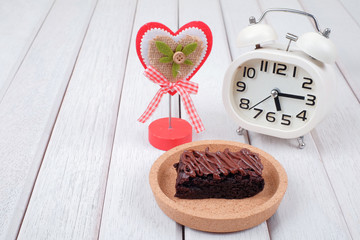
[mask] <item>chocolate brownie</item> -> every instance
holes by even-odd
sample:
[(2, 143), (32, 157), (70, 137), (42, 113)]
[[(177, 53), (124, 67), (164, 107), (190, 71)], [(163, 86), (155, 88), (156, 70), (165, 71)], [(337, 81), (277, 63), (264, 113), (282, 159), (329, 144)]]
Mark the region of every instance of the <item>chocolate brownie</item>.
[(244, 148), (236, 152), (232, 152), (226, 149), (223, 152), (219, 151), (215, 153), (209, 151), (209, 147), (204, 150), (206, 151), (187, 150), (183, 152), (178, 163), (174, 164), (177, 172), (176, 186), (176, 192), (175, 197), (190, 199), (217, 198), (234, 199), (239, 199), (253, 196), (262, 191), (264, 187), (264, 181), (262, 175), (263, 166), (258, 154), (252, 152), (248, 149)]

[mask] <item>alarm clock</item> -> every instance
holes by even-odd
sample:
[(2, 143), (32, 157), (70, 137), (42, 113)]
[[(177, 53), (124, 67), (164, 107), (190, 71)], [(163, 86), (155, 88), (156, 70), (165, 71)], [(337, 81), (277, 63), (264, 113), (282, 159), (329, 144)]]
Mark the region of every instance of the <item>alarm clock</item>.
[[(316, 18), (309, 13), (297, 10), (279, 8), (281, 9), (267, 9), (257, 21), (254, 17), (249, 17), (250, 25), (241, 31), (238, 36), (237, 43), (239, 47), (255, 45), (255, 49), (242, 55), (231, 63), (225, 74), (222, 93), (224, 106), (228, 114), (240, 125), (239, 132), (243, 129), (285, 139), (298, 138), (300, 149), (305, 146), (303, 136), (314, 128), (326, 115), (333, 106), (335, 86), (335, 74), (332, 64), (336, 57), (336, 49), (334, 45), (329, 39), (330, 29), (320, 30)], [(289, 41), (288, 45), (283, 46), (265, 42), (277, 40), (277, 35), (271, 26), (260, 23), (268, 12), (289, 12), (304, 15), (313, 19), (316, 31), (307, 33), (299, 36), (289, 33), (285, 36)], [(290, 46), (292, 42), (296, 42), (296, 48)]]

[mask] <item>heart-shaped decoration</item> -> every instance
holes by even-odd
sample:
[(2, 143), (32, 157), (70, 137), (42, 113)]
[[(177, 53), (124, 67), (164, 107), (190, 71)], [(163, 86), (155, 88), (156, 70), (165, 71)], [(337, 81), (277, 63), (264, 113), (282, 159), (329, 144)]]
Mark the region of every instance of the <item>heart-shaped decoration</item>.
[[(138, 32), (136, 40), (136, 48), (138, 56), (144, 68), (151, 66), (164, 75), (167, 80), (174, 83), (181, 79), (184, 80), (190, 80), (203, 64), (205, 62), (211, 51), (212, 45), (212, 36), (211, 31), (205, 23), (198, 21), (193, 21), (183, 26), (175, 33), (163, 24), (155, 22), (148, 23), (142, 26)], [(173, 95), (176, 92), (169, 92)], [(164, 49), (160, 48), (165, 45)]]

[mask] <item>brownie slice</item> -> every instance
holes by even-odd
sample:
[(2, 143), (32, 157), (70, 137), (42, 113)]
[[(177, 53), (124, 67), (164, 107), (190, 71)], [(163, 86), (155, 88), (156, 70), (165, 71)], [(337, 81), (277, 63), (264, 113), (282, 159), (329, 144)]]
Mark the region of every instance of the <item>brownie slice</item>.
[(175, 197), (190, 199), (217, 198), (234, 199), (239, 199), (253, 196), (262, 191), (264, 187), (264, 180), (262, 176), (263, 165), (257, 153), (254, 153), (249, 150), (244, 148), (236, 152), (232, 152), (226, 149), (222, 152), (219, 151), (215, 153), (209, 152), (209, 147), (204, 150), (206, 151), (187, 150), (182, 153), (179, 163), (173, 164), (177, 171), (176, 188), (176, 192)]

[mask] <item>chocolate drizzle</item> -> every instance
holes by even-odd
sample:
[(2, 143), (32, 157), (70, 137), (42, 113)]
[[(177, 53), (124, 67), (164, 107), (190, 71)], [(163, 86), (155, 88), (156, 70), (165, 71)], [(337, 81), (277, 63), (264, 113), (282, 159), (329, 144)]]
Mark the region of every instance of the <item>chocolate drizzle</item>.
[(222, 152), (218, 151), (215, 153), (210, 152), (208, 147), (205, 151), (187, 150), (182, 153), (179, 164), (175, 166), (178, 172), (183, 172), (189, 177), (212, 175), (214, 179), (220, 179), (220, 173), (226, 176), (230, 173), (235, 174), (239, 172), (243, 176), (247, 174), (244, 170), (249, 170), (261, 176), (263, 168), (263, 166), (257, 153), (253, 153), (248, 149), (244, 148), (236, 152), (232, 152), (228, 149), (226, 149)]

